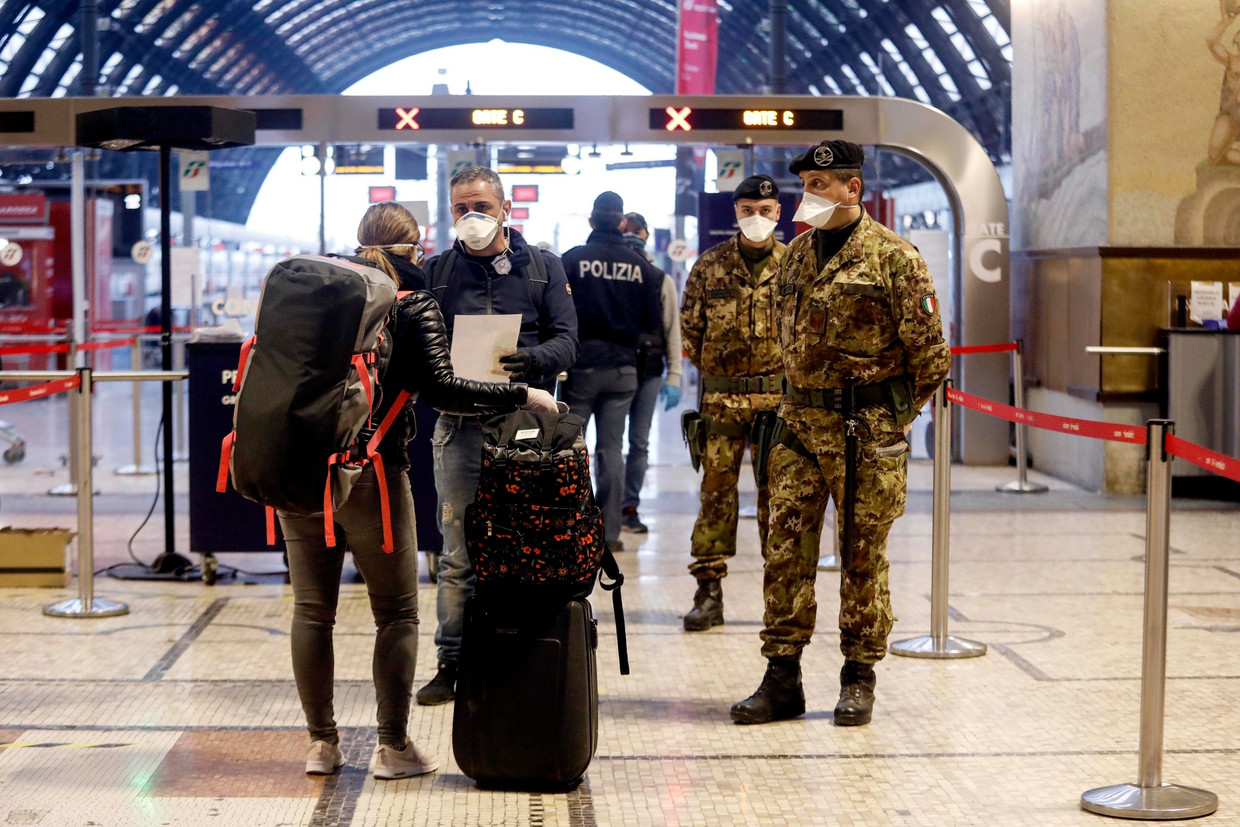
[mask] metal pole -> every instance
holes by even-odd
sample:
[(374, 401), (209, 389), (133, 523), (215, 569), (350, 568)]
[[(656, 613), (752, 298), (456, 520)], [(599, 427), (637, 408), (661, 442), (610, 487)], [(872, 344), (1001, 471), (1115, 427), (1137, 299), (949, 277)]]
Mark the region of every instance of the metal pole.
[(319, 185), (320, 207), (319, 230), (319, 255), (326, 255), (326, 183), (327, 143), (321, 141), (318, 146), (319, 164)]
[[(81, 150), (75, 150), (71, 157), (70, 208), (70, 242), (71, 246), (70, 267), (72, 302), (69, 343), (70, 353), (67, 364), (74, 369), (83, 367), (85, 354), (79, 347), (85, 341), (87, 300), (85, 269), (85, 184), (84, 155)], [(76, 496), (78, 491), (76, 486), (79, 473), (80, 452), (77, 443), (79, 431), (75, 406), (70, 405), (69, 420), (69, 482), (52, 487), (47, 493), (51, 496)], [(93, 457), (87, 452), (86, 461), (93, 462)]]
[(948, 596), (950, 513), (952, 411), (946, 395), (950, 379), (934, 394), (935, 442), (933, 502), (931, 612), (931, 634), (892, 643), (889, 649), (893, 655), (937, 659), (955, 659), (983, 656), (987, 648), (985, 644), (948, 635)]
[(82, 56), (82, 63), (79, 73), (79, 95), (83, 97), (95, 97), (98, 74), (98, 0), (82, 0), (80, 7), (80, 22), (79, 27)]
[[(1009, 493), (1041, 493), (1048, 491), (1048, 486), (1040, 483), (1028, 483), (1027, 476), (1026, 426), (1022, 423), (1015, 423), (1016, 462), (1018, 475), (1017, 481), (995, 487), (997, 491)], [(1014, 406), (1020, 409), (1025, 409), (1023, 374), (1023, 340), (1016, 340), (1017, 350), (1012, 353), (1012, 368), (1014, 380)]]
[[(171, 147), (167, 144), (160, 144), (160, 232), (161, 254), (161, 366), (164, 371), (172, 371), (171, 298)], [(173, 438), (174, 419), (173, 410), (173, 387), (165, 381), (162, 385), (162, 400), (164, 475), (164, 510), (165, 554), (175, 553), (174, 449)]]
[(1171, 458), (1165, 450), (1165, 436), (1174, 433), (1174, 422), (1167, 420), (1150, 420), (1147, 424), (1147, 512), (1141, 710), (1138, 775), (1137, 784), (1122, 784), (1088, 790), (1081, 797), (1080, 808), (1097, 814), (1147, 820), (1185, 819), (1209, 815), (1218, 808), (1217, 795), (1202, 789), (1162, 783), (1162, 761), (1166, 664), (1166, 639), (1169, 565), (1169, 519), (1171, 484)]
[[(132, 389), (133, 464), (119, 467), (114, 470), (115, 475), (149, 475), (154, 474), (156, 469), (152, 466), (142, 466), (142, 436), (141, 417), (142, 413), (141, 398), (141, 381), (133, 381)], [(138, 371), (141, 367), (141, 352), (142, 344), (140, 336), (135, 336), (134, 343), (131, 348), (131, 370)]]
[[(93, 518), (93, 497), (79, 495), (77, 500), (78, 564), (79, 597), (44, 607), (44, 614), (51, 616), (89, 618), (123, 615), (129, 612), (128, 605), (94, 597)], [(79, 492), (91, 492), (93, 484), (93, 471), (90, 459), (92, 448), (92, 391), (91, 368), (82, 367), (77, 370), (80, 383), (70, 402), (77, 410), (76, 420), (78, 449), (83, 455), (77, 464), (78, 476), (75, 481)]]
[[(186, 446), (186, 436), (188, 429), (186, 420), (187, 412), (186, 386), (182, 384), (175, 388), (174, 401), (175, 405), (176, 437), (176, 450), (174, 454), (174, 462), (183, 462), (188, 460), (188, 452)], [(174, 341), (173, 355), (174, 359), (172, 369), (176, 371), (183, 370), (185, 366), (185, 339), (178, 337)]]
[(770, 88), (772, 94), (784, 94), (786, 90), (785, 23), (787, 4), (786, 0), (770, 0), (769, 5), (771, 37), (770, 50), (770, 71), (771, 81)]

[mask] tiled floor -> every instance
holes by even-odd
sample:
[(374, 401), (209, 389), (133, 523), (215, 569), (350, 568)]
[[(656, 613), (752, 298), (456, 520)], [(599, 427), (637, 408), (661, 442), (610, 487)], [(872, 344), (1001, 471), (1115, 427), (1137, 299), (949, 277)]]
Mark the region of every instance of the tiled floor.
[[(734, 727), (727, 708), (756, 688), (764, 667), (759, 651), (761, 565), (754, 520), (742, 520), (740, 553), (725, 584), (728, 622), (721, 628), (689, 637), (679, 626), (694, 589), (685, 569), (697, 479), (684, 463), (672, 413), (662, 417), (642, 514), (653, 530), (645, 538), (626, 534), (625, 593), (632, 676), (618, 675), (610, 601), (600, 592), (593, 601), (600, 620), (600, 744), (584, 784), (567, 795), (483, 792), (451, 760), (451, 706), (414, 709), (411, 731), (443, 761), (439, 772), (422, 778), (377, 783), (366, 769), (375, 742), (370, 666), (373, 625), (361, 585), (345, 585), (337, 630), (337, 704), (348, 765), (326, 780), (302, 775), (305, 739), (288, 656), (290, 591), (277, 575), (216, 584), (97, 579), (96, 594), (130, 604), (127, 616), (92, 621), (45, 618), (40, 609), (74, 590), (0, 589), (0, 824), (65, 825), (739, 825), (1090, 825), (1108, 820), (1078, 810), (1079, 795), (1090, 787), (1136, 780), (1145, 523), (1142, 499), (1091, 495), (1049, 478), (1050, 493), (1014, 496), (992, 492), (1015, 473), (1009, 468), (954, 469), (950, 632), (989, 644), (985, 657), (957, 662), (890, 657), (879, 666), (876, 717), (869, 727), (837, 730), (830, 720), (841, 656), (834, 644), (835, 574), (821, 573), (820, 634), (804, 656), (809, 712), (800, 720), (759, 727)], [(1217, 792), (1220, 809), (1204, 823), (1240, 825), (1240, 510), (1229, 504), (1176, 501), (1173, 516), (1164, 778)], [(0, 469), (0, 523), (73, 526), (73, 501), (44, 495), (65, 473), (54, 467), (66, 427), (62, 401), (46, 400), (2, 409), (31, 443), (25, 463)], [(154, 479), (114, 477), (110, 469), (130, 462), (128, 387), (104, 386), (98, 402), (97, 565), (126, 561), (126, 542), (150, 506)], [(890, 546), (897, 639), (929, 631), (931, 467), (922, 460), (912, 469), (908, 513), (893, 530)], [(419, 684), (433, 673), (434, 588), (423, 581)], [(281, 570), (278, 554), (222, 555), (222, 562), (261, 572)], [(159, 512), (132, 546), (147, 561), (162, 547)]]

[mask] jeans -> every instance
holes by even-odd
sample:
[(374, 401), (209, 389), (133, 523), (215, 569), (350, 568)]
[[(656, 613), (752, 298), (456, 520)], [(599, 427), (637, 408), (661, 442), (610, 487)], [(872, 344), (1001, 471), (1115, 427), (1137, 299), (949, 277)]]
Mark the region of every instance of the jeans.
[(474, 592), (475, 577), (467, 552), (464, 533), (465, 507), (474, 501), (481, 469), (483, 434), (477, 417), (441, 415), (436, 423), (432, 439), (433, 463), (438, 499), (437, 519), (443, 538), (443, 547), (439, 562), (437, 593), (437, 627), (435, 635), (439, 664), (458, 664), (463, 628), (464, 603)]
[(381, 744), (398, 745), (405, 741), (416, 661), (418, 620), (417, 597), (418, 564), (414, 530), (414, 509), (408, 477), (400, 470), (388, 476), (394, 551), (389, 554), (382, 552), (381, 502), (373, 464), (365, 468), (347, 500), (333, 515), (337, 527), (337, 546), (327, 548), (322, 517), (278, 514), (286, 544), (290, 578), (295, 601), (291, 637), (294, 676), (312, 740), (338, 741), (333, 704), (334, 659), (333, 634), (346, 541), (366, 584), (377, 629), (372, 666), (377, 703), (378, 735)]
[(662, 375), (645, 378), (640, 384), (631, 404), (629, 412), (628, 439), (629, 445), (625, 465), (625, 477), (623, 495), (621, 503), (622, 509), (640, 506), (640, 495), (648, 465), (649, 434), (660, 391), (664, 383)]
[(609, 542), (619, 542), (621, 509), (620, 502), (624, 481), (623, 437), (626, 417), (637, 388), (636, 368), (631, 366), (578, 369), (571, 371), (562, 395), (572, 414), (582, 417), (588, 425), (591, 415), (596, 418), (596, 436), (594, 456), (597, 501), (603, 513), (605, 526), (605, 539)]

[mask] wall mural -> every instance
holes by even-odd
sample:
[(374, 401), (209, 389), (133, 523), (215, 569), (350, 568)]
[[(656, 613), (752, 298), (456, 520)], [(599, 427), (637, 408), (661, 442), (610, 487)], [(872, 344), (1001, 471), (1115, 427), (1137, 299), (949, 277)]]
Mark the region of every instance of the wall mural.
[(1013, 5), (1014, 73), (1013, 99), (1014, 189), (1016, 204), (1014, 230), (1016, 247), (1039, 249), (1101, 245), (1107, 241), (1106, 54), (1105, 5), (1053, 0)]
[(1174, 242), (1181, 245), (1226, 246), (1240, 245), (1240, 0), (1222, 0), (1218, 6), (1218, 17), (1205, 39), (1204, 52), (1214, 63), (1214, 72), (1222, 69), (1217, 107), (1205, 149), (1205, 159), (1196, 167), (1196, 190), (1181, 201), (1176, 212)]

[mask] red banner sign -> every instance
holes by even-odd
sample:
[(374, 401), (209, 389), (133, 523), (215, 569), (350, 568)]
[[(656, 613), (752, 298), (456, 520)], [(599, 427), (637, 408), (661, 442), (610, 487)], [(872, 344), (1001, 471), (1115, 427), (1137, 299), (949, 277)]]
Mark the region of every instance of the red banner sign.
[(717, 58), (717, 45), (718, 13), (716, 0), (679, 0), (680, 10), (678, 23), (676, 95), (714, 95)]
[(45, 196), (38, 194), (13, 193), (11, 194), (0, 194), (0, 224), (33, 225), (42, 225), (48, 222), (48, 203)]

